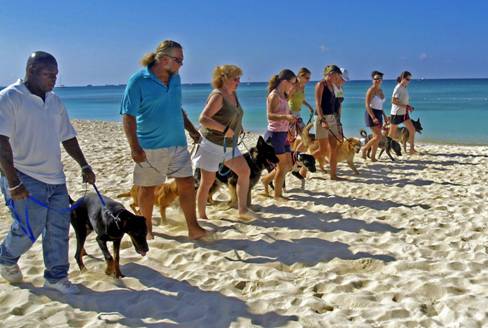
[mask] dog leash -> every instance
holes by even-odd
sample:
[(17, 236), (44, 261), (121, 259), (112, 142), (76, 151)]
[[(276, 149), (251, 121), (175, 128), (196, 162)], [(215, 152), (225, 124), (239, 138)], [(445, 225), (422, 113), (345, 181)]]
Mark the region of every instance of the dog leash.
[[(219, 169), (218, 171), (219, 175), (223, 176), (224, 177), (228, 175), (231, 171), (230, 167), (229, 169), (228, 167), (226, 172), (223, 172), (223, 168), (225, 167), (224, 161), (225, 163), (225, 155), (227, 151), (227, 139), (228, 138), (224, 137), (223, 143), (224, 156), (224, 160), (219, 165)], [(235, 150), (237, 147), (237, 139), (234, 135), (232, 138), (232, 160), (235, 156)]]
[[(93, 186), (100, 201), (102, 208), (106, 215), (108, 215), (113, 218), (114, 221), (118, 229), (121, 230), (119, 224), (121, 221), (117, 214), (117, 216), (116, 216), (107, 208), (106, 203), (98, 189), (94, 183)], [(108, 235), (108, 225), (106, 225), (106, 232)]]
[(76, 202), (69, 207), (64, 209), (58, 209), (48, 206), (48, 205), (32, 196), (29, 195), (25, 200), (24, 209), (25, 227), (22, 222), (19, 214), (16, 209), (15, 202), (12, 198), (8, 199), (6, 203), (9, 208), (13, 214), (14, 218), (17, 222), (23, 233), (34, 243), (36, 239), (34, 235), (30, 224), (30, 220), (29, 213), (27, 205), (27, 201), (31, 201), (39, 206), (56, 212), (62, 215), (69, 213), (74, 210), (80, 206), (84, 199), (82, 197)]

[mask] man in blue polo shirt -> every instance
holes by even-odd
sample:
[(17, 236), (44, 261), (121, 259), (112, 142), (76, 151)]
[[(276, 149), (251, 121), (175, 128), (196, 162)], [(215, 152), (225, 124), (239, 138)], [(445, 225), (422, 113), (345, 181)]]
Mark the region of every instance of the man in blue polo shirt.
[(124, 130), (130, 146), (132, 158), (136, 164), (134, 170), (134, 185), (139, 186), (138, 202), (142, 213), (146, 220), (148, 231), (148, 239), (153, 239), (152, 226), (152, 216), (155, 187), (165, 182), (166, 177), (173, 177), (176, 181), (180, 198), (180, 203), (187, 222), (190, 239), (200, 239), (209, 233), (199, 225), (196, 219), (195, 204), (195, 192), (190, 155), (187, 149), (186, 137), (184, 131), (185, 122), (182, 110), (181, 82), (178, 72), (183, 63), (183, 50), (180, 44), (174, 41), (167, 40), (160, 43), (155, 52), (145, 55), (141, 63), (145, 68), (136, 73), (129, 79), (122, 102), (121, 111), (123, 118)]

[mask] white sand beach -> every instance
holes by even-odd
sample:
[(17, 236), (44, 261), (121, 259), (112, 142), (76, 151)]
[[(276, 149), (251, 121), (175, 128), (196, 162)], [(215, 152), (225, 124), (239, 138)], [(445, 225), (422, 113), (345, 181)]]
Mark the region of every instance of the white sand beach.
[[(74, 259), (76, 240), (72, 228), (70, 232), (70, 279), (81, 286), (81, 295), (64, 296), (44, 288), (42, 250), (39, 240), (19, 261), (25, 281), (17, 286), (10, 285), (0, 278), (0, 326), (13, 327), (327, 327), (488, 327), (488, 146), (467, 146), (420, 144), (418, 149), (423, 155), (405, 156), (393, 163), (385, 155), (376, 163), (366, 162), (358, 156), (354, 159), (361, 174), (355, 177), (345, 163), (338, 164), (339, 173), (346, 181), (332, 182), (322, 171), (312, 174), (304, 190), (299, 189), (300, 182), (290, 174), (287, 178), (287, 194), (292, 200), (277, 205), (273, 199), (258, 195), (262, 185), (256, 186), (253, 201), (262, 219), (251, 222), (238, 221), (236, 211), (221, 204), (208, 208), (209, 221), (201, 223), (217, 231), (218, 240), (212, 243), (192, 242), (187, 239), (183, 215), (176, 204), (168, 210), (169, 224), (155, 226), (155, 240), (149, 242), (150, 250), (144, 258), (137, 254), (127, 235), (122, 243), (121, 268), (126, 277), (119, 280), (104, 275), (105, 261), (92, 233), (85, 244), (89, 256), (84, 259), (88, 272), (80, 273)], [(97, 185), (102, 193), (113, 198), (131, 188), (133, 165), (121, 124), (113, 122), (74, 121), (82, 148), (97, 176)], [(64, 153), (64, 160), (70, 194), (75, 199), (83, 195), (79, 166)], [(7, 208), (0, 206), (0, 235), (3, 240), (12, 222)], [(217, 196), (221, 201), (227, 198), (224, 188)], [(129, 208), (130, 198), (117, 199)], [(255, 144), (251, 137), (245, 141), (249, 148)], [(155, 207), (153, 219), (158, 220), (159, 212)]]

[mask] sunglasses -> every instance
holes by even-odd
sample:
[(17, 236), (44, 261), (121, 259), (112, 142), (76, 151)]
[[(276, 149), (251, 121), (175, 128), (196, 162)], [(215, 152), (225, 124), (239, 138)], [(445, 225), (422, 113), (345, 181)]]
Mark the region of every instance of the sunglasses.
[(236, 77), (236, 78), (231, 79), (235, 82), (240, 82), (240, 77)]
[(384, 79), (382, 78), (375, 78), (372, 80), (376, 81), (380, 81)]
[(411, 78), (405, 78), (406, 81), (411, 81)]
[(165, 55), (168, 57), (174, 60), (177, 64), (182, 65), (183, 65), (183, 59), (180, 59), (180, 58), (168, 55)]

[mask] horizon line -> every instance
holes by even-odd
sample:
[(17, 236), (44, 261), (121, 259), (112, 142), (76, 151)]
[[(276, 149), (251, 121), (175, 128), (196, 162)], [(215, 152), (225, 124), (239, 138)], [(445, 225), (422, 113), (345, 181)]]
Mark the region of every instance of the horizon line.
[[(95, 84), (73, 85), (63, 85), (65, 84), (56, 85), (55, 88), (63, 88), (86, 87), (103, 87), (126, 86), (126, 83), (109, 83), (105, 84)], [(488, 77), (474, 78), (467, 77), (465, 78), (423, 78), (413, 79), (413, 81), (420, 81), (441, 80), (487, 80)], [(185, 82), (187, 83), (182, 83), (182, 85), (210, 85), (212, 82)], [(268, 81), (241, 81), (240, 85), (245, 84), (251, 84), (268, 83)], [(354, 82), (361, 82), (370, 81), (370, 79), (356, 79), (347, 81), (347, 83)], [(384, 79), (384, 81), (394, 81), (397, 79)], [(321, 80), (313, 80), (309, 83), (315, 83)], [(7, 86), (0, 86), (1, 90)]]

